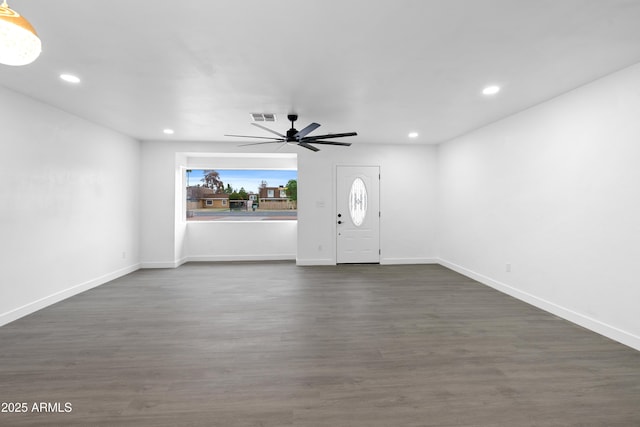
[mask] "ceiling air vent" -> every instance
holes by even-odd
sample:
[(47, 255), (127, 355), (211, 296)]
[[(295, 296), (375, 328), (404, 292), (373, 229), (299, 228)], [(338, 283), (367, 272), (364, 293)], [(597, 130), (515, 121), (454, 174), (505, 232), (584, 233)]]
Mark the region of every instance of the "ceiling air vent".
[(251, 113), (251, 117), (254, 122), (275, 122), (276, 118), (275, 114), (271, 113)]

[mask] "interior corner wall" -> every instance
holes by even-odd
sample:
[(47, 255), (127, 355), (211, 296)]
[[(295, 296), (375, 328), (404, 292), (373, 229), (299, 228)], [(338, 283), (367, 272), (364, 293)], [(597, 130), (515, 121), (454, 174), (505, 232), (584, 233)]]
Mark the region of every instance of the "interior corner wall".
[(137, 141), (16, 93), (0, 87), (0, 115), (2, 122), (0, 169), (0, 309), (0, 326), (46, 306), (135, 270), (139, 267), (139, 182), (140, 145)]
[(336, 265), (336, 218), (335, 181), (336, 167), (342, 165), (380, 166), (381, 173), (380, 200), (381, 217), (380, 230), (381, 264), (430, 263), (436, 260), (435, 224), (436, 172), (436, 147), (427, 145), (394, 144), (382, 145), (372, 144), (360, 145), (355, 137), (350, 148), (338, 147), (327, 147), (316, 153), (302, 151), (298, 157), (298, 242), (297, 264), (302, 265)]
[(184, 232), (179, 215), (179, 205), (177, 207), (178, 187), (181, 182), (179, 175), (179, 164), (181, 160), (185, 160), (180, 158), (173, 142), (161, 141), (142, 141), (142, 148), (141, 186), (143, 190), (141, 196), (141, 267), (146, 268), (175, 268), (183, 262)]
[(174, 222), (175, 232), (174, 249), (175, 259), (180, 260), (180, 264), (187, 259), (187, 239), (186, 235), (187, 231), (186, 214), (186, 183), (184, 177), (185, 171), (183, 167), (188, 160), (185, 153), (176, 153), (175, 157), (174, 174), (174, 199), (177, 203), (174, 203)]
[(637, 282), (640, 274), (640, 119), (640, 64), (611, 75), (533, 108), (441, 145), (438, 149), (438, 228), (439, 256), (444, 264), (505, 292), (632, 347), (640, 350), (640, 287)]

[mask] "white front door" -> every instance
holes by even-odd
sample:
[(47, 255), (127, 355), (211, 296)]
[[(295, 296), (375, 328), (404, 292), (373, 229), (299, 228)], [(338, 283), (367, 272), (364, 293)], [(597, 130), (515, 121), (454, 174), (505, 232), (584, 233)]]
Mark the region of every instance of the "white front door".
[(336, 262), (340, 264), (345, 263), (380, 263), (380, 241), (379, 237), (380, 205), (379, 187), (380, 183), (380, 166), (338, 166), (336, 179), (337, 185), (336, 221), (337, 241)]

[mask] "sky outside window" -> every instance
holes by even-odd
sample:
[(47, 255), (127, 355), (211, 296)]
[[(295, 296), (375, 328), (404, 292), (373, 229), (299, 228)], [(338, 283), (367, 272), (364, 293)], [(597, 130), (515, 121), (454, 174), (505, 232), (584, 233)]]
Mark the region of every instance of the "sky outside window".
[[(208, 170), (216, 170), (224, 184), (225, 188), (229, 184), (236, 191), (243, 187), (246, 192), (258, 193), (261, 182), (266, 181), (268, 187), (286, 186), (289, 180), (297, 180), (297, 170), (236, 170), (212, 169)], [(199, 169), (194, 169), (187, 174), (188, 180), (188, 186), (204, 185), (203, 177), (206, 175), (205, 170)]]

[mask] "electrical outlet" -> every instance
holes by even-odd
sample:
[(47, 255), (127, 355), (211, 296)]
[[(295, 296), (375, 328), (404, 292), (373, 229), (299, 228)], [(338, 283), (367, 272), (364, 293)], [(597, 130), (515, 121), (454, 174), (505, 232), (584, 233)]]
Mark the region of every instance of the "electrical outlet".
[(126, 259), (126, 253), (124, 250), (122, 253), (122, 258), (125, 259)]
[(511, 272), (511, 264), (509, 263), (507, 263), (505, 269), (506, 272)]

